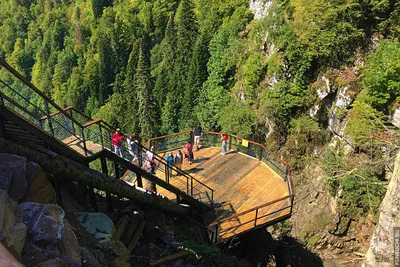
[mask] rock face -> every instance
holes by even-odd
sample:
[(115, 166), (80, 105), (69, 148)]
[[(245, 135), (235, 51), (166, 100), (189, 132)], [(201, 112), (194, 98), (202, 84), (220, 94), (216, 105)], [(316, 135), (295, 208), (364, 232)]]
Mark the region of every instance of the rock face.
[(22, 249), (24, 245), (27, 232), (27, 228), (21, 221), (21, 213), (19, 209), (18, 204), (8, 197), (8, 193), (4, 190), (0, 190), (0, 230), (1, 242), (18, 258), (21, 254)]
[(396, 126), (398, 128), (400, 128), (400, 108), (397, 108), (394, 112), (392, 118), (392, 124)]
[(25, 158), (5, 153), (0, 153), (0, 171), (1, 189), (8, 191), (10, 196), (13, 200), (18, 201), (24, 196), (27, 187), (27, 183), (25, 175), (26, 166), (27, 162)]
[(56, 204), (56, 195), (55, 191), (53, 187), (47, 179), (46, 175), (39, 165), (33, 162), (29, 162), (26, 166), (26, 170), (27, 190), (24, 197), (22, 199), (23, 202), (34, 202), (42, 204)]
[(44, 205), (42, 204), (31, 202), (26, 202), (19, 205), (24, 216), (23, 220), (28, 229), (28, 234), (30, 238), (34, 244), (41, 244), (51, 242), (58, 243), (63, 238), (64, 232), (64, 219), (65, 213), (59, 206), (51, 204)]
[(79, 221), (83, 228), (85, 228), (88, 233), (92, 234), (95, 239), (99, 242), (106, 242), (111, 241), (113, 236), (115, 233), (115, 227), (111, 219), (106, 216), (105, 214), (101, 213), (92, 213), (82, 212), (77, 214), (77, 220)]
[(388, 267), (393, 266), (394, 256), (394, 227), (399, 226), (400, 224), (400, 196), (399, 192), (400, 188), (400, 152), (396, 159), (394, 172), (385, 196), (382, 202), (380, 209), (379, 221), (376, 227), (375, 231), (371, 240), (369, 249), (366, 254), (363, 266), (366, 267)]
[(254, 19), (259, 20), (257, 19), (261, 19), (267, 16), (268, 12), (268, 11), (273, 4), (273, 1), (271, 0), (250, 0), (249, 6), (251, 11), (254, 13)]

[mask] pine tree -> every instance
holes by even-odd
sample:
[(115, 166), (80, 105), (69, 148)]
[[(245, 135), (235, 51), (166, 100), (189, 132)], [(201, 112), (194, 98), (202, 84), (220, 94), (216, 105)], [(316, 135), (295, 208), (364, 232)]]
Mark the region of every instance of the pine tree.
[(162, 110), (161, 119), (162, 123), (161, 132), (163, 134), (167, 134), (177, 132), (178, 129), (177, 124), (177, 117), (178, 119), (177, 112), (177, 100), (173, 93), (169, 92)]
[(208, 43), (204, 35), (200, 35), (196, 42), (190, 64), (184, 93), (182, 106), (179, 118), (180, 129), (185, 129), (188, 120), (192, 126), (197, 122), (197, 118), (193, 108), (199, 103), (199, 96), (202, 85), (206, 80), (208, 75), (207, 68), (207, 62), (209, 58), (208, 47)]
[(134, 87), (137, 92), (138, 98), (138, 112), (137, 112), (139, 120), (140, 130), (142, 140), (146, 140), (152, 137), (156, 136), (157, 131), (157, 117), (155, 104), (153, 100), (152, 89), (152, 83), (150, 78), (149, 63), (149, 56), (146, 49), (148, 42), (147, 38), (144, 37), (140, 46), (139, 56), (137, 69), (135, 74)]
[(129, 114), (126, 119), (129, 122), (130, 126), (129, 128), (133, 131), (139, 131), (139, 120), (138, 116), (133, 116), (133, 114), (137, 114), (138, 110), (138, 93), (135, 86), (135, 78), (136, 70), (138, 66), (138, 62), (140, 51), (139, 42), (133, 42), (132, 49), (129, 58), (128, 63), (125, 74), (125, 79), (123, 83), (121, 93), (123, 96), (126, 103), (126, 108), (125, 113)]
[(175, 75), (178, 97), (184, 92), (186, 83), (187, 75), (187, 67), (189, 66), (192, 53), (193, 49), (193, 45), (195, 42), (198, 28), (193, 8), (194, 8), (193, 3), (189, 0), (181, 0), (181, 1), (176, 14), (175, 19), (177, 26), (177, 45), (176, 43), (177, 51), (176, 50), (177, 57), (175, 67)]

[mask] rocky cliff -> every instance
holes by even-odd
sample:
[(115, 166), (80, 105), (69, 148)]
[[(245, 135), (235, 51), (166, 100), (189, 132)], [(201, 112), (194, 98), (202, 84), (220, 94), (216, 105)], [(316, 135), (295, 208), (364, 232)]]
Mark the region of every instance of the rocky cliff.
[(363, 266), (366, 267), (385, 267), (394, 266), (394, 227), (400, 227), (400, 196), (399, 192), (400, 188), (400, 152), (397, 156), (395, 163), (395, 168), (385, 196), (380, 208), (379, 220), (370, 243), (370, 246), (366, 254)]

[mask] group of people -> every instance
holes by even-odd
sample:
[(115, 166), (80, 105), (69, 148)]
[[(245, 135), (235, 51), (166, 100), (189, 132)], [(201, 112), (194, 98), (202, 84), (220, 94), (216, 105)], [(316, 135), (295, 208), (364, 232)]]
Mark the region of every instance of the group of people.
[[(182, 146), (183, 154), (180, 149), (179, 149), (175, 155), (170, 151), (166, 158), (169, 166), (173, 165), (179, 168), (182, 168), (182, 164), (185, 159), (192, 165), (194, 158), (193, 147), (197, 152), (201, 147), (200, 142), (200, 138), (203, 130), (199, 122), (195, 127), (193, 131), (194, 135), (194, 146), (190, 140), (187, 141), (186, 145)], [(140, 150), (139, 139), (138, 134), (134, 133), (126, 138), (128, 145), (128, 150), (129, 154), (133, 157), (132, 161), (135, 165), (139, 163), (139, 154)], [(112, 135), (112, 144), (114, 147), (114, 152), (121, 157), (123, 157), (122, 148), (122, 140), (126, 137), (121, 132), (120, 128), (117, 128), (115, 132)], [(146, 159), (145, 160), (144, 168), (151, 173), (155, 174), (156, 165), (154, 153), (155, 149), (153, 145), (145, 154)], [(221, 134), (222, 150), (222, 155), (225, 155), (227, 152), (227, 147), (228, 135), (224, 134)]]
[[(138, 164), (140, 146), (139, 145), (139, 139), (138, 134), (134, 133), (132, 134), (126, 138), (128, 145), (128, 150), (129, 154), (133, 157), (132, 161), (134, 164)], [(120, 128), (117, 128), (115, 132), (113, 133), (111, 138), (112, 144), (114, 147), (114, 152), (121, 157), (123, 157), (122, 148), (122, 141), (126, 136), (122, 134)]]

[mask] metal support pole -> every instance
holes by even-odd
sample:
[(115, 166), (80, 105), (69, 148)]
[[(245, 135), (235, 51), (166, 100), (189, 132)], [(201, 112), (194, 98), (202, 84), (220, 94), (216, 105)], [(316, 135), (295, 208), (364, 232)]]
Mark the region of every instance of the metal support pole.
[[(74, 123), (71, 119), (72, 132), (75, 134), (77, 134), (75, 132), (75, 128)], [(71, 110), (70, 108), (69, 112), (72, 119), (73, 117), (72, 108)]]
[(88, 186), (89, 190), (89, 196), (91, 205), (95, 210), (97, 213), (98, 211), (96, 199), (94, 192), (94, 189), (92, 185), (90, 185)]
[(104, 143), (102, 129), (100, 121), (98, 124), (99, 126), (100, 138), (102, 149), (104, 149)]
[(81, 130), (81, 134), (83, 142), (84, 149), (85, 155), (86, 157), (88, 153), (87, 152), (86, 142), (84, 133), (84, 129), (82, 126)]
[[(142, 154), (141, 145), (139, 141), (138, 144), (139, 144), (137, 150), (138, 148), (137, 154), (138, 152), (138, 161), (139, 167), (142, 167), (143, 162), (142, 161)], [(142, 178), (140, 174), (136, 174), (137, 186), (143, 188)]]
[(191, 176), (191, 196), (193, 196), (193, 179)]
[[(96, 201), (96, 197), (94, 192), (94, 188), (92, 184), (91, 183), (88, 187), (89, 192), (89, 196), (91, 205), (94, 209), (97, 213), (98, 211), (97, 203)], [(89, 167), (89, 164), (87, 163), (84, 165), (87, 167)]]
[[(109, 212), (113, 212), (114, 211), (113, 206), (111, 194), (112, 193), (106, 192), (107, 207), (107, 211)], [(108, 171), (106, 159), (103, 157), (100, 158), (101, 162), (102, 173), (108, 176)]]
[(258, 226), (257, 225), (258, 209), (256, 209), (255, 219), (254, 223), (254, 227)]
[(169, 166), (167, 165), (165, 165), (165, 179), (168, 184), (169, 184), (169, 173), (170, 169), (169, 171)]
[(263, 147), (260, 146), (259, 160), (261, 161), (262, 159), (263, 151), (264, 151)]
[(0, 120), (0, 137), (5, 138), (6, 138), (6, 131), (4, 121), (1, 117)]
[(113, 166), (114, 164), (114, 168), (115, 174), (116, 179), (120, 179), (120, 175), (119, 168), (118, 164), (114, 162)]
[(54, 137), (54, 131), (51, 120), (51, 115), (48, 104), (47, 100), (45, 98), (44, 102), (45, 108), (46, 113), (49, 126), (49, 129), (52, 136)]

